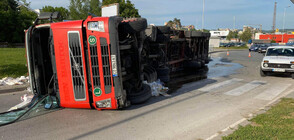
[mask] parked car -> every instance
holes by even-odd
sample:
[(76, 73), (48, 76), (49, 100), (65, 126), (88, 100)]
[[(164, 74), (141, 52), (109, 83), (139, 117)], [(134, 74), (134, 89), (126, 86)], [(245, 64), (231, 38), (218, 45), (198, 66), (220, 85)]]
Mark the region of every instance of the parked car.
[(266, 76), (270, 73), (290, 73), (293, 79), (294, 79), (294, 47), (292, 46), (272, 46), (268, 48), (264, 58), (263, 59), (261, 63), (260, 74), (262, 77)]
[(231, 42), (229, 43), (227, 43), (223, 46), (226, 47), (230, 47), (235, 46), (235, 44)]
[(257, 44), (253, 44), (249, 49), (249, 51), (252, 51), (257, 52), (260, 46), (260, 45)]
[(264, 44), (260, 45), (260, 47), (258, 48), (258, 52), (261, 53), (265, 53), (267, 49), (270, 45), (268, 44)]
[(225, 47), (226, 43), (220, 43), (220, 47)]
[(294, 42), (289, 42), (285, 44), (288, 46), (294, 46)]
[(236, 44), (235, 42), (235, 46), (239, 47), (244, 46), (245, 46), (245, 43), (241, 42), (237, 42)]

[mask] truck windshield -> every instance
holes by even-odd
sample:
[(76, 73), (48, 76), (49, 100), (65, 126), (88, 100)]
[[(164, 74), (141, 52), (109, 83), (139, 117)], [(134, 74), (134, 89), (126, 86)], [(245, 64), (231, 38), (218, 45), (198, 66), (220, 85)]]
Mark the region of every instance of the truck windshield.
[(269, 48), (267, 51), (267, 52), (266, 56), (294, 56), (294, 48)]

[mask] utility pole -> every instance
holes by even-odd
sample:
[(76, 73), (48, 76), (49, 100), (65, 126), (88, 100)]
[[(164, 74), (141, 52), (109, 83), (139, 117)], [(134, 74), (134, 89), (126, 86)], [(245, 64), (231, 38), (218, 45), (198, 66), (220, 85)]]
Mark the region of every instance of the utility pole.
[(235, 25), (236, 19), (234, 15), (234, 19), (233, 30), (235, 30)]
[(204, 12), (205, 4), (205, 0), (203, 0), (203, 5), (202, 18), (202, 32), (204, 29)]
[(290, 5), (284, 8), (284, 13), (283, 24), (283, 28), (282, 39), (282, 44), (284, 41), (283, 38), (284, 40), (285, 27), (284, 28), (285, 24), (286, 10), (287, 8), (292, 7)]
[(277, 2), (275, 1), (274, 11), (273, 20), (273, 24), (272, 29), (274, 34), (276, 27), (276, 10)]

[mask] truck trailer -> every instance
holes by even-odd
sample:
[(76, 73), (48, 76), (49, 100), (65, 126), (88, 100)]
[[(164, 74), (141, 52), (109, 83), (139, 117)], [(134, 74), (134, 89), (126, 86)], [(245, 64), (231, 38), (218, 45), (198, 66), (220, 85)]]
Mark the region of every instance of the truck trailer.
[[(49, 95), (54, 96), (58, 99), (59, 106), (69, 108), (91, 108), (99, 110), (108, 109), (119, 109), (124, 108), (132, 104), (138, 104), (147, 101), (151, 96), (151, 88), (142, 81), (152, 82), (159, 79), (167, 84), (171, 79), (170, 73), (176, 73), (184, 69), (190, 69), (195, 70), (205, 66), (209, 62), (208, 53), (208, 45), (210, 34), (202, 32), (192, 31), (174, 30), (166, 26), (147, 26), (147, 20), (144, 18), (133, 18), (125, 19), (121, 17), (98, 17), (88, 16), (86, 20), (81, 20), (58, 22), (53, 22), (55, 18), (58, 18), (58, 13), (41, 13), (32, 26), (27, 30), (25, 35), (26, 43), (27, 62), (32, 92), (37, 96)], [(49, 20), (50, 23), (42, 24), (38, 24), (40, 20)]]

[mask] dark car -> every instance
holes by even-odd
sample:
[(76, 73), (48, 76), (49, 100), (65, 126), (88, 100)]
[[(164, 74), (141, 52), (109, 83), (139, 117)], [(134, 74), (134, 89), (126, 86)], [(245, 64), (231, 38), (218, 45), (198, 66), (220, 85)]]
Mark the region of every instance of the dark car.
[(265, 53), (267, 49), (270, 45), (268, 44), (264, 44), (260, 45), (260, 46), (258, 50), (259, 53)]
[(225, 47), (226, 43), (220, 43), (220, 47)]
[(239, 47), (244, 46), (245, 46), (245, 43), (241, 42), (237, 42), (236, 44), (235, 42), (235, 46)]
[(249, 49), (249, 51), (252, 51), (257, 52), (260, 46), (260, 45), (257, 44), (253, 44)]
[(227, 43), (223, 46), (226, 47), (230, 47), (235, 46), (235, 44), (231, 42), (229, 43)]

